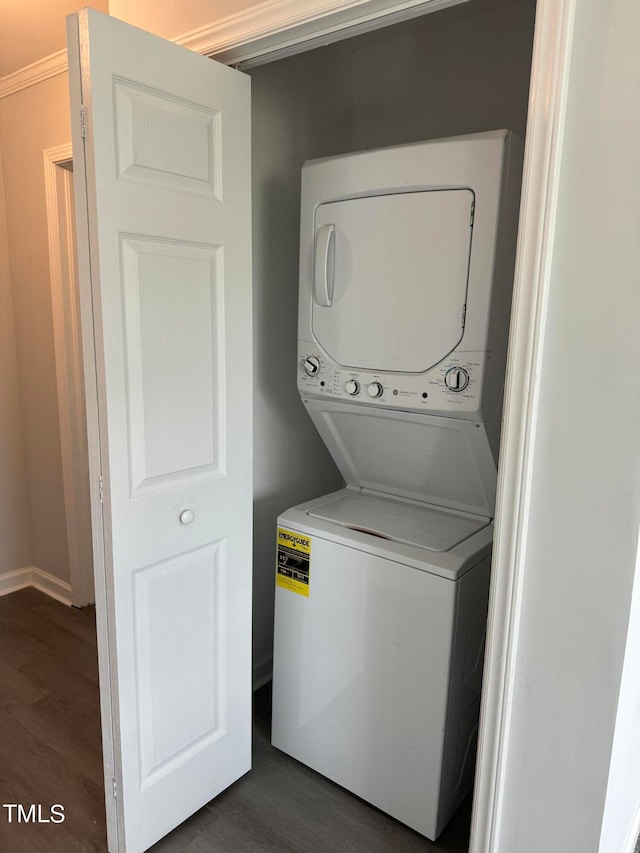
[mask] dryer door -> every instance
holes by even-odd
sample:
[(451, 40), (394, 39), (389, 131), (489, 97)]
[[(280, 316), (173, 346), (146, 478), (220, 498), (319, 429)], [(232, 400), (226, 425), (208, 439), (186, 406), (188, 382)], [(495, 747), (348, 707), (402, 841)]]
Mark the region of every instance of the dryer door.
[(321, 347), (338, 364), (346, 368), (415, 373), (424, 372), (445, 358), (459, 343), (463, 334), (472, 228), (473, 191), (466, 189), (385, 194), (322, 204), (316, 209), (315, 224), (314, 295), (312, 313), (313, 333)]

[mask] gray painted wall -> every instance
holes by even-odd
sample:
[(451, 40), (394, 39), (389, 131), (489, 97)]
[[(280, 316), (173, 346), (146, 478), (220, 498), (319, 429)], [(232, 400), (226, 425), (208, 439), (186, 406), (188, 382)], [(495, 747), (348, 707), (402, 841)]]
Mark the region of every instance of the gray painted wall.
[(31, 563), (68, 583), (69, 577), (53, 334), (43, 158), (43, 150), (70, 142), (67, 74), (62, 74), (0, 100), (1, 148), (4, 171), (11, 284), (13, 300), (25, 467), (31, 535)]
[(251, 70), (253, 113), (254, 270), (255, 426), (254, 651), (255, 663), (268, 662), (272, 644), (275, 555), (274, 542), (277, 515), (287, 507), (342, 486), (341, 478), (298, 399), (296, 381), (297, 306), (300, 172), (304, 160), (362, 149), (463, 133), (507, 127), (524, 136), (535, 8), (533, 1), (506, 5), (482, 2), (457, 7)]
[(300, 174), (304, 159), (349, 150), (352, 134), (350, 93), (342, 83), (349, 64), (340, 58), (328, 68), (321, 55), (315, 54), (260, 68), (252, 74), (253, 218), (254, 292), (254, 452), (254, 664), (258, 678), (269, 677), (273, 632), (276, 515), (293, 505), (343, 486), (341, 477), (302, 406), (296, 390), (298, 265)]

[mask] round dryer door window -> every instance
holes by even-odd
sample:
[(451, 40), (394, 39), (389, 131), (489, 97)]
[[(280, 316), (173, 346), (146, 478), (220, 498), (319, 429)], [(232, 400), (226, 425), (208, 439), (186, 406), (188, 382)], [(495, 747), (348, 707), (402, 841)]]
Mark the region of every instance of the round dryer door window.
[(387, 194), (322, 204), (316, 210), (315, 292), (329, 294), (330, 298), (313, 299), (312, 328), (317, 341), (329, 356), (340, 366), (364, 370), (421, 373), (443, 360), (459, 344), (463, 333), (472, 227), (471, 220), (473, 193), (466, 189)]

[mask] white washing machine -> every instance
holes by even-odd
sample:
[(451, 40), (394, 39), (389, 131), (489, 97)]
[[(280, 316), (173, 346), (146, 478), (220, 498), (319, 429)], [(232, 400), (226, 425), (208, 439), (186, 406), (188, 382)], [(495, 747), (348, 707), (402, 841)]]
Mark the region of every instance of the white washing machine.
[(522, 157), (522, 143), (506, 130), (322, 159), (304, 165), (302, 180), (298, 386), (303, 403), (346, 480), (347, 488), (288, 510), (278, 520), (274, 656), (272, 744), (433, 840), (438, 836), (473, 783), (496, 486), (497, 457)]

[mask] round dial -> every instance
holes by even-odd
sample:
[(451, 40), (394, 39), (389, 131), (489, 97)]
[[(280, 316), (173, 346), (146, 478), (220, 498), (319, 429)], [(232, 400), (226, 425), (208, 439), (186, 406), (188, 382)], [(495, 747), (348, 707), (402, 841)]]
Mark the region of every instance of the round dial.
[(345, 392), (351, 396), (357, 396), (360, 390), (360, 386), (358, 380), (348, 380), (345, 384)]
[(460, 392), (466, 389), (470, 380), (468, 372), (464, 368), (458, 367), (452, 367), (445, 373), (444, 381), (447, 388), (451, 391)]
[(320, 363), (319, 359), (315, 356), (307, 356), (303, 362), (303, 366), (305, 371), (309, 376), (313, 376), (317, 375), (320, 369)]
[(382, 395), (383, 391), (383, 385), (379, 382), (373, 382), (368, 385), (367, 391), (369, 395), (373, 398), (378, 398)]

